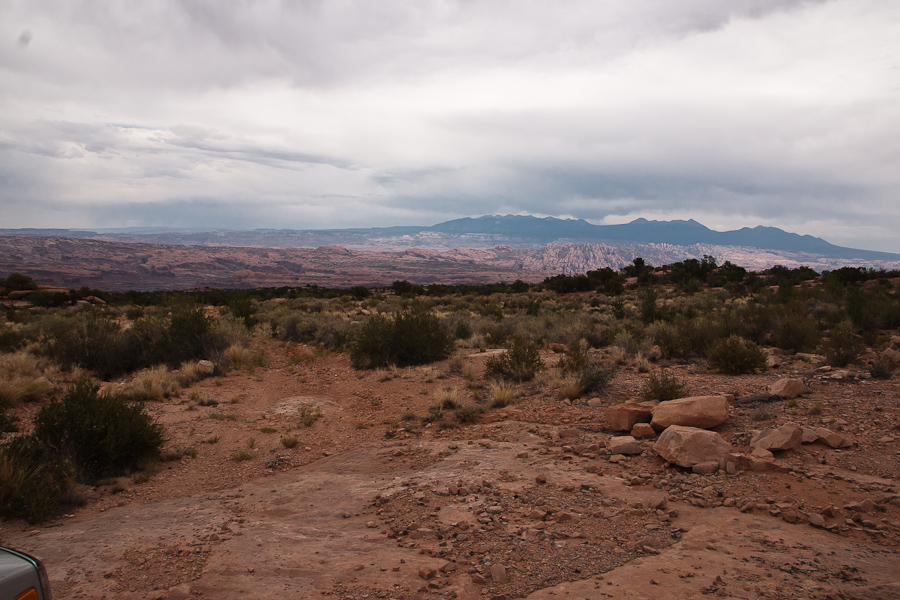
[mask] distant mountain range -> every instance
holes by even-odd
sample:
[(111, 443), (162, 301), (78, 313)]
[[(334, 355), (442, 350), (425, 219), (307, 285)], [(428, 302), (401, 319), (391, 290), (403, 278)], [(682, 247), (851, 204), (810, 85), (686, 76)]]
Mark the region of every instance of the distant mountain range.
[(831, 258), (852, 258), (882, 260), (899, 260), (900, 254), (846, 248), (831, 244), (820, 238), (786, 232), (778, 228), (761, 226), (721, 232), (710, 229), (695, 220), (652, 221), (640, 218), (626, 224), (612, 225), (595, 225), (583, 220), (567, 220), (550, 217), (544, 218), (508, 215), (457, 219), (433, 226), (427, 230), (456, 234), (467, 233), (496, 234), (529, 239), (545, 243), (569, 242), (646, 244), (651, 243), (685, 246), (707, 244), (809, 253)]
[(61, 229), (0, 229), (0, 277), (15, 271), (31, 276), (43, 283), (71, 287), (87, 286), (110, 290), (147, 289), (180, 289), (196, 287), (249, 287), (314, 284), (335, 287), (387, 285), (401, 278), (418, 283), (482, 283), (520, 279), (533, 282), (558, 273), (575, 274), (605, 267), (619, 269), (641, 256), (650, 265), (658, 266), (709, 255), (756, 271), (778, 265), (789, 267), (808, 266), (819, 272), (845, 266), (871, 268), (900, 269), (900, 254), (843, 248), (811, 236), (793, 234), (774, 227), (758, 227), (722, 232), (712, 230), (695, 221), (649, 221), (641, 218), (628, 224), (600, 226), (583, 221), (525, 216), (488, 216), (453, 220), (428, 227), (401, 227), (319, 230), (283, 230), (261, 229), (246, 231), (151, 228), (89, 231)]
[(900, 254), (839, 247), (817, 237), (786, 232), (778, 228), (761, 226), (721, 232), (710, 229), (695, 220), (652, 221), (641, 218), (626, 224), (612, 225), (595, 225), (583, 220), (506, 215), (456, 219), (431, 226), (415, 226), (314, 230), (284, 230), (262, 229), (241, 231), (164, 228), (103, 229), (94, 231), (65, 229), (0, 229), (0, 234), (85, 238), (111, 241), (210, 246), (236, 246), (269, 248), (314, 247), (337, 245), (355, 249), (394, 250), (416, 247), (446, 250), (453, 248), (488, 248), (500, 244), (520, 248), (530, 248), (559, 243), (650, 244), (731, 246), (816, 255), (823, 258), (886, 261), (900, 261)]

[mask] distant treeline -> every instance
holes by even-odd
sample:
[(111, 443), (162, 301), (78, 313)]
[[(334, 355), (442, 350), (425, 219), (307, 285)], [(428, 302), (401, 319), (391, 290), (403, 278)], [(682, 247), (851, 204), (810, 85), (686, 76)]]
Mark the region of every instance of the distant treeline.
[(195, 303), (222, 306), (254, 300), (261, 301), (277, 298), (326, 299), (348, 296), (360, 299), (369, 298), (374, 291), (389, 291), (399, 296), (410, 297), (418, 296), (475, 295), (487, 296), (498, 293), (525, 293), (531, 291), (549, 290), (558, 293), (597, 292), (612, 296), (622, 295), (632, 279), (632, 286), (674, 285), (682, 292), (697, 292), (703, 287), (721, 287), (737, 294), (758, 292), (765, 287), (795, 285), (822, 277), (824, 285), (846, 285), (900, 277), (900, 271), (857, 267), (847, 267), (819, 273), (807, 266), (792, 268), (779, 265), (760, 271), (751, 271), (727, 261), (718, 266), (716, 258), (708, 255), (700, 259), (690, 259), (656, 267), (647, 264), (643, 258), (635, 258), (632, 263), (618, 270), (606, 267), (579, 275), (554, 275), (535, 285), (519, 280), (512, 283), (470, 284), (449, 285), (436, 283), (425, 285), (399, 280), (384, 288), (357, 286), (346, 288), (329, 288), (316, 285), (270, 287), (253, 289), (209, 288), (190, 290), (108, 292), (84, 287), (66, 292), (40, 290), (37, 282), (30, 277), (16, 273), (0, 280), (0, 295), (6, 296), (11, 292), (32, 290), (27, 297), (33, 305), (47, 307), (62, 306), (92, 296), (113, 304), (131, 304), (139, 306), (154, 306), (170, 304)]

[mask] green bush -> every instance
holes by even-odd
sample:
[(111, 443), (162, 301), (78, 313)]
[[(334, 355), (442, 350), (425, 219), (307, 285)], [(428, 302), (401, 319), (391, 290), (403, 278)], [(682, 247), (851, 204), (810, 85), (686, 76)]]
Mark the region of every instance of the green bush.
[(520, 337), (513, 337), (505, 353), (490, 357), (486, 362), (485, 369), (485, 374), (488, 378), (501, 379), (518, 382), (531, 381), (539, 371), (543, 370), (544, 366), (541, 360), (537, 343), (528, 341)]
[(351, 343), (350, 356), (353, 367), (370, 369), (395, 365), (401, 367), (430, 363), (448, 357), (454, 348), (453, 340), (434, 314), (430, 312), (421, 304), (414, 304), (410, 309), (389, 317), (378, 315), (369, 318), (356, 333)]
[(658, 375), (653, 372), (643, 386), (641, 394), (645, 400), (650, 400), (667, 401), (685, 397), (688, 393), (685, 385), (676, 377), (661, 369)]
[(821, 336), (816, 319), (810, 314), (801, 315), (794, 313), (789, 313), (778, 318), (771, 333), (770, 341), (775, 346), (789, 352), (808, 352), (813, 350), (820, 344)]
[(891, 371), (884, 362), (880, 361), (874, 361), (870, 366), (869, 372), (871, 377), (877, 379), (890, 379), (892, 375)]
[(827, 364), (836, 367), (844, 367), (855, 360), (864, 349), (864, 345), (860, 337), (855, 333), (853, 323), (845, 321), (832, 328), (827, 338), (820, 347), (820, 351), (826, 358)]
[(737, 336), (732, 335), (717, 342), (709, 352), (708, 357), (711, 366), (721, 373), (735, 375), (751, 373), (757, 370), (765, 370), (767, 366), (767, 358), (764, 352), (753, 342)]
[(184, 361), (211, 358), (222, 352), (229, 343), (224, 334), (214, 330), (211, 319), (205, 316), (202, 308), (179, 308), (169, 317), (152, 316), (139, 319), (124, 331), (118, 323), (105, 314), (93, 310), (67, 319), (53, 318), (43, 324), (42, 331), (50, 355), (65, 368), (77, 366), (94, 371), (101, 378), (111, 378), (139, 369), (163, 363), (174, 367)]
[(606, 388), (615, 375), (617, 370), (615, 365), (606, 365), (597, 360), (591, 358), (588, 352), (586, 343), (579, 340), (569, 346), (568, 350), (557, 365), (557, 369), (563, 374), (572, 377), (566, 396), (573, 399), (588, 393), (596, 392)]
[(61, 400), (53, 400), (43, 406), (35, 418), (32, 436), (36, 441), (74, 464), (88, 481), (110, 473), (125, 471), (135, 468), (140, 460), (157, 457), (165, 440), (163, 427), (144, 411), (142, 405), (129, 402), (118, 396), (100, 392), (99, 385), (83, 377), (70, 386)]

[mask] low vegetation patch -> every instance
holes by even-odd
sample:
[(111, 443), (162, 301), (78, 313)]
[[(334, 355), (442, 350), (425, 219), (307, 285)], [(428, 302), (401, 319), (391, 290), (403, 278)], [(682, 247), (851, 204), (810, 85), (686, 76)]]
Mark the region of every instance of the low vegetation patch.
[(399, 312), (392, 316), (375, 315), (366, 320), (355, 334), (350, 349), (351, 364), (358, 369), (383, 368), (392, 365), (400, 367), (430, 363), (448, 357), (454, 349), (454, 342), (437, 317), (420, 304), (414, 304), (410, 309)]
[(721, 373), (731, 375), (738, 375), (752, 373), (758, 370), (763, 372), (767, 367), (767, 359), (765, 353), (753, 342), (734, 335), (717, 342), (710, 351), (708, 357), (711, 366)]

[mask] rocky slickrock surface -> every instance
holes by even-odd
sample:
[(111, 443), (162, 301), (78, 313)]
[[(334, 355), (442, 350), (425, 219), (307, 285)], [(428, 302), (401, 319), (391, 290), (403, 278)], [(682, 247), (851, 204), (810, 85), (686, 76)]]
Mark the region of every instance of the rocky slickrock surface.
[[(626, 400), (637, 400), (646, 375), (622, 369), (606, 394), (570, 402), (535, 383), (509, 407), (485, 411), (480, 422), (401, 426), (401, 414), (426, 415), (435, 390), (454, 386), (465, 403), (485, 394), (479, 375), (487, 353), (466, 356), (476, 375), (471, 383), (444, 364), (407, 370), (388, 380), (370, 372), (354, 373), (343, 356), (315, 356), (311, 348), (273, 344), (268, 347), (268, 368), (200, 382), (177, 399), (147, 406), (168, 429), (171, 447), (197, 447), (197, 456), (167, 463), (145, 484), (124, 478), (84, 492), (85, 506), (40, 527), (12, 521), (0, 524), (0, 541), (36, 554), (46, 561), (56, 598), (168, 600), (195, 598), (463, 599), (654, 598), (900, 598), (900, 429), (900, 381), (867, 379), (861, 369), (819, 371), (815, 358), (785, 357), (779, 372), (731, 378), (710, 373), (701, 365), (670, 365), (670, 371), (686, 383), (692, 396), (725, 397), (727, 420), (708, 429), (672, 424), (659, 434), (649, 423), (654, 406), (644, 406), (629, 431), (610, 426), (606, 414)], [(662, 449), (667, 437), (698, 434), (717, 440), (699, 461), (683, 464)], [(807, 390), (795, 400), (771, 399), (770, 386), (785, 375), (803, 379)], [(323, 416), (309, 427), (298, 424), (298, 415), (319, 407)], [(191, 391), (220, 404), (200, 407), (189, 399)], [(251, 448), (250, 460), (232, 460), (236, 450)], [(301, 440), (289, 450), (279, 440), (289, 434)], [(550, 365), (559, 358), (547, 351), (543, 358)]]

